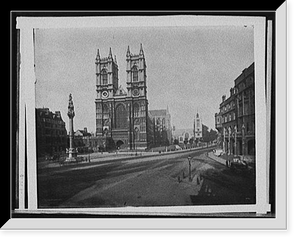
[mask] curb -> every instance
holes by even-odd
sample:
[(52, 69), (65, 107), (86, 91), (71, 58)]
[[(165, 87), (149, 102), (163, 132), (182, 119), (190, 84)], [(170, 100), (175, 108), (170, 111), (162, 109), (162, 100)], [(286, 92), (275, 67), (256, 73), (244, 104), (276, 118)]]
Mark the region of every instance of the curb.
[[(184, 150), (171, 151), (162, 153), (148, 154), (144, 155), (130, 156), (116, 158), (110, 159), (106, 159), (109, 157), (105, 157), (102, 161), (101, 158), (97, 158), (91, 159), (91, 162), (88, 162), (84, 161), (83, 163), (79, 162), (80, 163), (74, 163), (58, 165), (57, 167), (61, 167), (78, 166), (86, 166), (90, 165), (94, 163), (107, 163), (111, 162), (126, 161), (141, 158), (148, 158), (152, 157), (165, 156), (175, 154), (180, 154), (189, 153), (195, 151), (202, 150), (204, 151), (208, 149), (211, 149), (215, 146), (211, 146), (211, 147), (200, 148), (196, 148)], [(46, 166), (44, 167), (39, 168), (42, 169), (54, 168)]]
[(209, 159), (213, 159), (213, 160), (226, 166), (226, 160), (225, 160), (221, 158), (215, 156), (215, 154), (214, 156), (212, 152), (208, 152), (210, 153), (207, 153), (207, 157), (211, 158)]

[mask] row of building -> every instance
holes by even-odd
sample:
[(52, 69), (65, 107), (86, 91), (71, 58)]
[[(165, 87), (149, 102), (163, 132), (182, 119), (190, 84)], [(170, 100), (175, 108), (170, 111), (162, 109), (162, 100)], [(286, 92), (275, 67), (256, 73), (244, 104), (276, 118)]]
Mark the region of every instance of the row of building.
[[(36, 124), (37, 146), (38, 157), (49, 155), (64, 154), (69, 146), (69, 136), (67, 132), (66, 125), (62, 118), (60, 111), (51, 112), (49, 108), (36, 108)], [(94, 133), (89, 132), (86, 127), (83, 129), (77, 129), (74, 133), (73, 146), (81, 153), (104, 151), (111, 149), (129, 149), (126, 145), (117, 141), (109, 136), (105, 138), (98, 136)], [(149, 110), (149, 116), (152, 121), (153, 129), (152, 144), (151, 142), (150, 147), (161, 146), (166, 146), (172, 143), (171, 116), (168, 109), (162, 109), (160, 110)]]
[(219, 146), (229, 155), (248, 155), (252, 156), (255, 155), (255, 92), (254, 69), (254, 62), (248, 68), (244, 69), (242, 73), (234, 80), (234, 85), (230, 90), (230, 95), (227, 99), (225, 95), (222, 96), (222, 101), (219, 107), (219, 112), (215, 114), (215, 126), (219, 133), (219, 139), (218, 137)]

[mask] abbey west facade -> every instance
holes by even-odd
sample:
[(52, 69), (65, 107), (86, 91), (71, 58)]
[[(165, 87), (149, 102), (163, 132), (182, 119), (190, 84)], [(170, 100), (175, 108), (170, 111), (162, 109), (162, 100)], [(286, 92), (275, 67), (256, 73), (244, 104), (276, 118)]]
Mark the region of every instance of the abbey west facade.
[(143, 149), (147, 148), (152, 139), (151, 136), (150, 126), (151, 121), (148, 117), (148, 102), (147, 98), (146, 71), (146, 63), (143, 49), (141, 43), (139, 54), (134, 55), (130, 52), (129, 45), (127, 50), (126, 57), (127, 66), (126, 67), (127, 78), (126, 83), (126, 91), (119, 85), (118, 70), (118, 66), (115, 55), (114, 59), (110, 48), (108, 57), (100, 57), (99, 49), (97, 50), (96, 61), (96, 92), (97, 96), (95, 100), (96, 108), (96, 136), (104, 139), (112, 138), (118, 148), (121, 146), (130, 149)]

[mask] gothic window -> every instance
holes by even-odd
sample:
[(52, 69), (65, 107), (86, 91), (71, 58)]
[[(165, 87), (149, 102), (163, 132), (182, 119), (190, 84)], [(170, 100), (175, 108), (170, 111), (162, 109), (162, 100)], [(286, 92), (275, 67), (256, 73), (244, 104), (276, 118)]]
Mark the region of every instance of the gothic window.
[(108, 78), (107, 71), (104, 69), (102, 69), (101, 74), (101, 82), (103, 85), (107, 85), (108, 83)]
[(109, 108), (107, 104), (103, 104), (103, 118), (105, 119), (109, 118)]
[(188, 139), (189, 137), (189, 133), (185, 133), (184, 137), (186, 138), (184, 139)]
[(157, 125), (160, 125), (161, 121), (160, 123), (160, 118), (157, 118), (157, 123), (156, 121)]
[(138, 141), (140, 140), (140, 132), (138, 128), (135, 128), (134, 131), (135, 135), (134, 133), (135, 137), (135, 140)]
[(165, 128), (165, 118), (162, 118), (162, 127)]
[(138, 117), (139, 115), (139, 105), (138, 104), (134, 104), (133, 109), (134, 113), (134, 117)]
[(122, 104), (121, 104), (117, 106), (116, 111), (116, 128), (127, 128), (128, 123), (127, 118), (127, 112), (125, 106)]
[(96, 103), (96, 119), (100, 119), (101, 117), (101, 104), (100, 103)]
[(136, 66), (135, 65), (132, 69), (132, 78), (133, 82), (139, 81), (138, 80), (138, 70)]
[(141, 116), (145, 116), (145, 105), (143, 102), (141, 105)]
[(141, 132), (145, 132), (146, 130), (146, 124), (144, 123), (142, 123), (140, 129)]

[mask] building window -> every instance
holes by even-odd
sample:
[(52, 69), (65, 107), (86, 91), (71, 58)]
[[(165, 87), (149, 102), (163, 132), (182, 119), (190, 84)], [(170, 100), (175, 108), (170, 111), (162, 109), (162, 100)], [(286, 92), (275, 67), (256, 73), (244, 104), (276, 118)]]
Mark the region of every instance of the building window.
[(134, 112), (134, 117), (138, 117), (139, 115), (139, 105), (138, 104), (134, 104), (133, 108)]
[(162, 127), (165, 128), (165, 118), (162, 118)]
[(108, 83), (108, 78), (107, 71), (104, 69), (102, 69), (101, 74), (101, 82), (103, 85), (107, 85)]
[(132, 79), (134, 82), (138, 81), (138, 70), (136, 66), (135, 65), (132, 69)]
[(140, 127), (140, 131), (143, 132), (147, 131), (146, 130), (146, 124), (144, 123), (142, 123)]
[(120, 104), (116, 109), (116, 128), (127, 128), (128, 126), (127, 112), (125, 106), (122, 104)]
[(156, 123), (158, 125), (160, 125), (161, 121), (160, 123), (160, 118), (157, 118)]
[(145, 116), (146, 112), (145, 111), (145, 106), (142, 102), (141, 107), (141, 114), (140, 114), (142, 117)]

